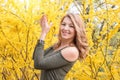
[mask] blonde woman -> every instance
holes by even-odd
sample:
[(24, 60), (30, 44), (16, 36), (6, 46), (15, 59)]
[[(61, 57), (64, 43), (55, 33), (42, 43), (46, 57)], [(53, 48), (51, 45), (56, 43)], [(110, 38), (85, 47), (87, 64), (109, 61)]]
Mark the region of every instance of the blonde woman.
[(40, 80), (64, 80), (64, 78), (69, 71), (73, 65), (79, 58), (82, 59), (86, 58), (88, 50), (88, 45), (86, 37), (85, 28), (84, 24), (82, 20), (79, 15), (74, 14), (70, 13), (68, 14), (66, 14), (62, 19), (60, 23), (60, 27), (59, 31), (58, 42), (53, 46), (52, 46), (44, 51), (44, 41), (47, 34), (50, 28), (50, 26), (47, 21), (47, 18), (44, 14), (41, 19), (40, 24), (42, 27), (42, 32), (39, 40), (38, 41), (34, 51), (33, 57), (34, 61), (34, 65), (35, 69), (39, 69), (42, 70), (41, 73)]

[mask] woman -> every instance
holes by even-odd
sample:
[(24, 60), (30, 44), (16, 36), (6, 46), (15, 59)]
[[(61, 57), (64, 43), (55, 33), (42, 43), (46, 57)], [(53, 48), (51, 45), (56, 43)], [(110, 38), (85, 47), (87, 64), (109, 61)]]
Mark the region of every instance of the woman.
[(66, 75), (78, 58), (83, 59), (87, 56), (88, 46), (85, 32), (85, 28), (83, 23), (79, 15), (76, 15), (71, 13), (66, 15), (62, 18), (60, 25), (60, 31), (59, 29), (58, 43), (53, 46), (52, 46), (44, 51), (44, 43), (45, 37), (47, 34), (50, 28), (50, 25), (48, 25), (47, 19), (45, 15), (41, 18), (40, 24), (42, 27), (42, 32), (40, 37), (40, 41), (39, 39), (38, 42), (35, 48), (33, 57), (34, 61), (34, 66), (37, 70), (38, 69), (42, 70), (40, 80), (64, 80), (65, 75)]

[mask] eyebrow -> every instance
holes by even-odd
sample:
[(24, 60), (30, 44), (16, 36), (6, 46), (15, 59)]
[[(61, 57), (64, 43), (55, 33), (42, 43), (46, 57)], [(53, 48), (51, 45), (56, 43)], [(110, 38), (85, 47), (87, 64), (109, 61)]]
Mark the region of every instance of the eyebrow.
[[(68, 24), (71, 25), (73, 25), (73, 23)], [(67, 23), (63, 21), (62, 23)]]

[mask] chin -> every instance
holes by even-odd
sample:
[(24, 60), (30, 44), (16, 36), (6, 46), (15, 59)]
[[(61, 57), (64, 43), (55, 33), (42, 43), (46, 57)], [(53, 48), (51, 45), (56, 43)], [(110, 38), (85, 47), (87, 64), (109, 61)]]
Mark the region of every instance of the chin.
[(67, 40), (71, 39), (71, 38), (66, 36), (62, 36), (62, 39)]

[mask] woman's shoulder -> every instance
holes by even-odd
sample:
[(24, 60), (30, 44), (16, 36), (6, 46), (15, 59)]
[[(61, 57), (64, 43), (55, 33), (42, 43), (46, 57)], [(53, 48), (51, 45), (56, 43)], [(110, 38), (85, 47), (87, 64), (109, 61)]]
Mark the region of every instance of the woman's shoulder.
[(79, 56), (79, 52), (77, 48), (74, 46), (70, 47), (68, 47), (62, 50), (61, 49), (61, 53), (64, 58), (65, 59), (71, 62), (76, 61), (77, 60)]

